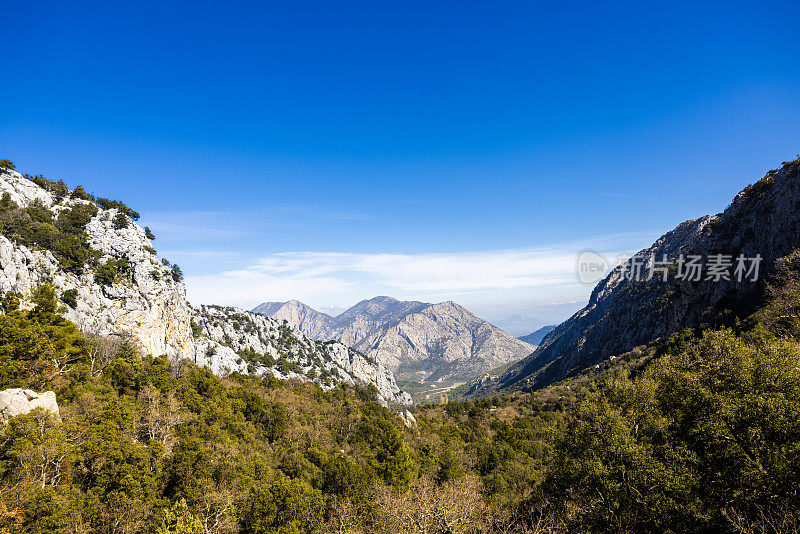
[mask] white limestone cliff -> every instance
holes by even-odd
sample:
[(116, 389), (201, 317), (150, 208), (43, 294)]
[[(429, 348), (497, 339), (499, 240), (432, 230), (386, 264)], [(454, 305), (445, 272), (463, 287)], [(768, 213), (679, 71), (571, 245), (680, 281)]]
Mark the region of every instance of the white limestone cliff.
[[(99, 208), (96, 216), (89, 221), (85, 228), (88, 245), (101, 253), (100, 262), (125, 258), (130, 266), (125, 276), (111, 284), (97, 283), (95, 270), (89, 269), (78, 275), (63, 269), (56, 257), (49, 250), (32, 250), (0, 235), (0, 295), (12, 291), (21, 295), (23, 307), (32, 305), (27, 299), (33, 290), (46, 283), (51, 284), (59, 295), (69, 290), (77, 291), (76, 306), (67, 306), (64, 315), (84, 331), (102, 335), (118, 334), (128, 338), (148, 354), (165, 356), (172, 360), (187, 358), (223, 375), (232, 372), (269, 372), (279, 378), (309, 379), (308, 372), (313, 368), (315, 372), (311, 378), (325, 386), (340, 382), (374, 384), (385, 402), (409, 403), (411, 398), (396, 386), (392, 372), (345, 346), (324, 348), (295, 329), (289, 329), (282, 345), (270, 342), (270, 335), (279, 335), (281, 325), (278, 321), (239, 310), (229, 314), (232, 320), (249, 320), (255, 324), (251, 332), (238, 331), (233, 324), (227, 324), (215, 307), (192, 308), (187, 302), (183, 282), (174, 278), (171, 268), (160, 261), (143, 229), (131, 220), (124, 228), (112, 223), (119, 210)], [(18, 172), (2, 171), (0, 175), (0, 195), (7, 193), (20, 208), (25, 208), (38, 200), (55, 215), (78, 204), (89, 204), (87, 200), (56, 197)], [(301, 360), (300, 352), (325, 362), (315, 366), (299, 364), (301, 371), (282, 371), (276, 367), (247, 364), (237, 352), (246, 349), (278, 359), (283, 356), (286, 361)], [(318, 377), (326, 372), (330, 374), (329, 384)], [(196, 335), (192, 329), (192, 319), (202, 332)]]

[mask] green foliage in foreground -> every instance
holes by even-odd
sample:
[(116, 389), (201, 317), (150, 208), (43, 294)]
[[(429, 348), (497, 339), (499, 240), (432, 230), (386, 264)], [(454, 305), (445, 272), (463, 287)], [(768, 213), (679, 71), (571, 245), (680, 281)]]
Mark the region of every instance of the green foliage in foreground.
[(60, 423), (39, 411), (15, 418), (0, 429), (0, 497), (11, 515), (0, 517), (9, 532), (217, 532), (618, 532), (752, 532), (797, 530), (800, 510), (800, 344), (774, 337), (760, 327), (737, 333), (730, 330), (687, 331), (662, 344), (631, 365), (615, 365), (584, 380), (537, 393), (422, 407), (416, 411), (418, 426), (408, 430), (394, 414), (373, 401), (373, 391), (341, 387), (326, 392), (313, 385), (236, 375), (223, 379), (189, 363), (170, 365), (164, 358), (143, 358), (124, 340), (86, 337), (57, 314), (56, 295), (48, 286), (36, 291), (33, 310), (19, 310), (14, 295), (4, 295), (5, 314), (0, 317), (0, 386), (56, 390), (63, 418)]
[(725, 531), (752, 521), (787, 522), (797, 528), (800, 481), (800, 348), (795, 342), (734, 336), (729, 330), (707, 332), (683, 350), (665, 353), (633, 380), (628, 373), (614, 373), (604, 378), (569, 409), (566, 426), (556, 442), (552, 463), (544, 487), (557, 515), (575, 529), (654, 531)]

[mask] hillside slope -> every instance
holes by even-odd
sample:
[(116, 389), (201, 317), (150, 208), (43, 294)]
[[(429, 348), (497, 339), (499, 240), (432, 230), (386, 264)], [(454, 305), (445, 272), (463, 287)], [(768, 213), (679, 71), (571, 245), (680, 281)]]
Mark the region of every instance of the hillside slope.
[[(552, 331), (534, 353), (511, 368), (491, 387), (508, 388), (537, 388), (558, 381), (571, 373), (659, 338), (700, 323), (722, 323), (747, 315), (762, 305), (766, 284), (775, 271), (776, 262), (800, 247), (800, 159), (784, 164), (781, 169), (768, 172), (764, 178), (745, 188), (722, 214), (686, 221), (660, 238), (650, 247), (614, 270), (596, 286), (586, 307)], [(717, 261), (718, 253), (730, 258), (729, 279), (716, 279), (712, 272), (704, 270), (699, 280), (679, 278), (678, 260), (682, 254), (686, 260), (693, 255), (699, 256), (697, 263), (706, 266)], [(660, 271), (651, 279), (628, 276), (640, 265), (664, 260), (664, 254), (671, 263), (665, 282)], [(758, 276), (734, 276), (739, 255), (746, 259), (761, 256)], [(745, 264), (749, 270), (755, 261)]]
[(524, 336), (520, 336), (519, 339), (527, 343), (538, 346), (551, 331), (556, 328), (556, 325), (547, 325), (529, 334)]

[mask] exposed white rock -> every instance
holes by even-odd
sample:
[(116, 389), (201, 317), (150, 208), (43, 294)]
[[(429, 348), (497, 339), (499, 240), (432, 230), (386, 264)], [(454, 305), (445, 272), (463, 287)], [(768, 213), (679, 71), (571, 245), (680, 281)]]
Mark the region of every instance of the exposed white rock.
[[(76, 306), (67, 308), (65, 316), (85, 331), (101, 335), (117, 334), (129, 338), (147, 354), (167, 356), (171, 361), (187, 358), (221, 375), (237, 372), (270, 373), (281, 379), (313, 380), (328, 388), (342, 382), (349, 384), (375, 384), (384, 403), (411, 403), (410, 396), (398, 388), (390, 370), (344, 345), (317, 342), (273, 319), (236, 309), (208, 306), (193, 308), (187, 303), (183, 283), (173, 278), (171, 268), (160, 261), (143, 229), (132, 221), (124, 228), (116, 228), (113, 222), (119, 210), (99, 208), (97, 215), (86, 225), (87, 243), (102, 254), (100, 261), (125, 258), (130, 268), (124, 279), (109, 285), (98, 284), (91, 269), (79, 276), (64, 270), (50, 251), (28, 249), (0, 235), (0, 294), (13, 290), (21, 295), (23, 307), (30, 306), (29, 298), (33, 290), (45, 283), (51, 284), (59, 294), (72, 289), (77, 291)], [(13, 171), (1, 171), (0, 176), (0, 195), (7, 192), (20, 208), (28, 207), (37, 200), (55, 213), (89, 201), (68, 198), (58, 199), (32, 181)], [(239, 353), (246, 350), (268, 357), (278, 363), (274, 365), (245, 361)], [(196, 337), (192, 329), (192, 319), (201, 332)]]
[[(99, 209), (97, 215), (86, 226), (89, 244), (103, 254), (102, 261), (112, 258), (126, 258), (131, 266), (131, 274), (122, 282), (107, 286), (95, 283), (94, 273), (88, 272), (79, 276), (63, 270), (51, 252), (32, 250), (14, 243), (0, 235), (0, 292), (14, 291), (25, 297), (34, 289), (46, 282), (51, 283), (59, 294), (74, 288), (78, 294), (76, 307), (68, 309), (65, 315), (83, 330), (103, 335), (124, 333), (131, 336), (147, 353), (175, 358), (194, 351), (190, 325), (190, 317), (183, 285), (173, 280), (170, 269), (160, 262), (142, 228), (132, 222), (127, 228), (115, 229), (111, 222), (117, 213), (116, 209), (107, 210)], [(5, 172), (0, 177), (0, 195), (6, 191), (21, 208), (27, 207), (37, 199), (55, 213), (87, 201), (67, 198), (56, 204), (52, 195), (16, 172)]]
[(406, 409), (400, 413), (401, 417), (403, 420), (405, 425), (410, 428), (416, 426), (417, 422), (413, 415), (410, 411)]
[(53, 414), (60, 420), (59, 408), (56, 399), (56, 395), (53, 391), (49, 391), (42, 393), (38, 393), (32, 390), (16, 388), (7, 389), (0, 392), (0, 421), (6, 423), (12, 418), (19, 415), (26, 414), (37, 408), (40, 408)]

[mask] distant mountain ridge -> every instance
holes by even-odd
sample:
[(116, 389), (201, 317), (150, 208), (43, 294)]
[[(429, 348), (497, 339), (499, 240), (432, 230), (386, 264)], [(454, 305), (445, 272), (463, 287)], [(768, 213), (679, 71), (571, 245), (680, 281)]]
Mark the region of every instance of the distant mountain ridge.
[(310, 337), (320, 340), (335, 340), (350, 346), (390, 367), (400, 376), (421, 381), (458, 378), (468, 379), (497, 366), (517, 360), (531, 353), (534, 347), (512, 336), (451, 301), (434, 304), (416, 301), (402, 301), (386, 296), (379, 296), (358, 303), (335, 317), (319, 312), (296, 300), (284, 302), (265, 302), (251, 311), (285, 321)]
[(523, 341), (532, 345), (539, 345), (550, 332), (555, 329), (557, 325), (547, 325), (529, 334), (524, 336), (520, 336), (519, 339)]
[(319, 312), (308, 306), (296, 300), (292, 300), (287, 302), (270, 302), (264, 303), (251, 310), (251, 312), (271, 317), (280, 321), (285, 320), (291, 325), (299, 329), (307, 335), (315, 339), (322, 340), (327, 340), (327, 333), (333, 324), (333, 318), (326, 314)]

